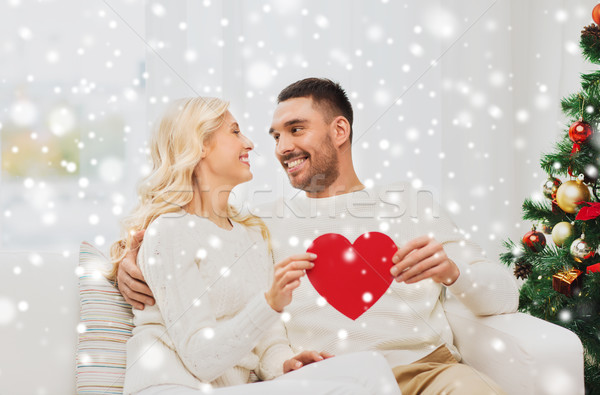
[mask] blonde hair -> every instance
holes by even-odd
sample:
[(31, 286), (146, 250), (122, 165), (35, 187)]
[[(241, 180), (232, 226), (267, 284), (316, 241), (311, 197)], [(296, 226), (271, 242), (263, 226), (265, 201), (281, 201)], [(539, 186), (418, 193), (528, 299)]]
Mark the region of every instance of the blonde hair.
[[(193, 178), (194, 170), (202, 154), (204, 145), (215, 131), (222, 125), (224, 116), (228, 109), (229, 103), (218, 98), (194, 97), (177, 100), (166, 111), (153, 133), (150, 150), (153, 168), (149, 175), (142, 180), (138, 188), (138, 204), (131, 214), (122, 221), (121, 238), (112, 244), (110, 251), (112, 270), (107, 276), (110, 280), (115, 281), (119, 265), (132, 243), (134, 233), (147, 228), (153, 220), (163, 214), (179, 211), (193, 200)], [(231, 220), (246, 226), (259, 228), (271, 251), (270, 235), (267, 227), (261, 219), (252, 215), (243, 215), (232, 206), (228, 204), (227, 215)]]

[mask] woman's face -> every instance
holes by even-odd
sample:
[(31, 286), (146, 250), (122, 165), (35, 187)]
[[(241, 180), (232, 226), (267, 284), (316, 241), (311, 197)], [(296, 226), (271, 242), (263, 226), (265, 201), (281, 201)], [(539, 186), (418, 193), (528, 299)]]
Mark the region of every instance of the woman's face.
[(224, 120), (220, 128), (214, 132), (205, 146), (205, 150), (206, 154), (199, 164), (203, 167), (204, 176), (210, 178), (215, 185), (221, 185), (234, 186), (252, 179), (252, 174), (250, 170), (249, 155), (249, 151), (254, 148), (253, 143), (245, 136), (241, 133), (240, 128), (236, 120), (228, 110), (224, 116)]

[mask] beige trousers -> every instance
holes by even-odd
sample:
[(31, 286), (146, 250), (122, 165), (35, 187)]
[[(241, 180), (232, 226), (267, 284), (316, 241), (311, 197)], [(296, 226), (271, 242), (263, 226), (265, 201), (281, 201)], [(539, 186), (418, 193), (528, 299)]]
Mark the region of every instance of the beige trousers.
[(484, 374), (467, 365), (458, 363), (446, 346), (442, 345), (426, 357), (407, 365), (401, 365), (392, 369), (403, 395), (456, 395), (460, 394), (487, 395), (502, 395), (506, 394), (494, 381)]

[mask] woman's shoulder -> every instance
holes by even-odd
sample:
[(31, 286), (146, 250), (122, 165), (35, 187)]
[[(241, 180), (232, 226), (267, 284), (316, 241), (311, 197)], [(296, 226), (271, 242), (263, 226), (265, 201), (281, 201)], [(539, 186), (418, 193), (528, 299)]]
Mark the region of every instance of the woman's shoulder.
[(232, 228), (228, 230), (221, 228), (209, 219), (188, 213), (183, 210), (179, 211), (162, 214), (153, 220), (147, 228), (144, 239), (151, 237), (163, 239), (168, 238), (188, 239), (195, 240), (195, 243), (205, 241), (209, 241), (216, 238), (229, 241), (240, 238), (245, 238), (244, 235), (253, 241), (264, 241), (260, 227), (241, 223), (231, 220)]
[(234, 229), (228, 230), (221, 228), (209, 219), (188, 213), (183, 210), (180, 211), (166, 213), (159, 216), (151, 222), (146, 231), (145, 236), (155, 236), (159, 235), (163, 238), (170, 238), (174, 237), (181, 238), (190, 238), (197, 241), (207, 239), (214, 236), (227, 239), (239, 236), (241, 232), (249, 232), (246, 226), (231, 221)]
[(175, 228), (180, 227), (185, 224), (186, 211), (180, 210), (182, 211), (171, 212), (162, 214), (157, 217), (153, 220), (151, 222), (147, 228), (145, 236), (165, 232), (165, 231), (170, 232)]
[(151, 244), (153, 245), (159, 243), (163, 245), (163, 248), (180, 248), (191, 243), (195, 244), (200, 240), (204, 239), (207, 234), (203, 229), (202, 223), (197, 220), (183, 211), (173, 212), (162, 214), (153, 220), (148, 226), (144, 235), (144, 239), (147, 245)]
[(144, 263), (148, 257), (154, 256), (153, 260), (154, 262), (160, 255), (160, 259), (172, 256), (177, 252), (187, 249), (190, 243), (187, 236), (187, 229), (185, 217), (185, 212), (172, 212), (162, 214), (152, 220), (146, 229), (138, 257), (138, 265), (141, 258)]
[(240, 231), (242, 231), (248, 234), (251, 239), (256, 240), (263, 240), (262, 230), (261, 230), (260, 226), (256, 225), (248, 225), (240, 223), (236, 223), (239, 227)]

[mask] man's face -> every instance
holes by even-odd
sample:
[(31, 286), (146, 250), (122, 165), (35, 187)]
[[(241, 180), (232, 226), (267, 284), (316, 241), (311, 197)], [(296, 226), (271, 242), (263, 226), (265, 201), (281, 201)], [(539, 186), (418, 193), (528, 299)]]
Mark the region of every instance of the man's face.
[(293, 187), (309, 192), (319, 192), (333, 183), (339, 176), (338, 152), (333, 143), (332, 136), (333, 130), (331, 125), (326, 122), (324, 116), (320, 110), (314, 106), (311, 98), (293, 98), (280, 103), (274, 113), (270, 133), (275, 140), (276, 144), (275, 154), (286, 172)]

